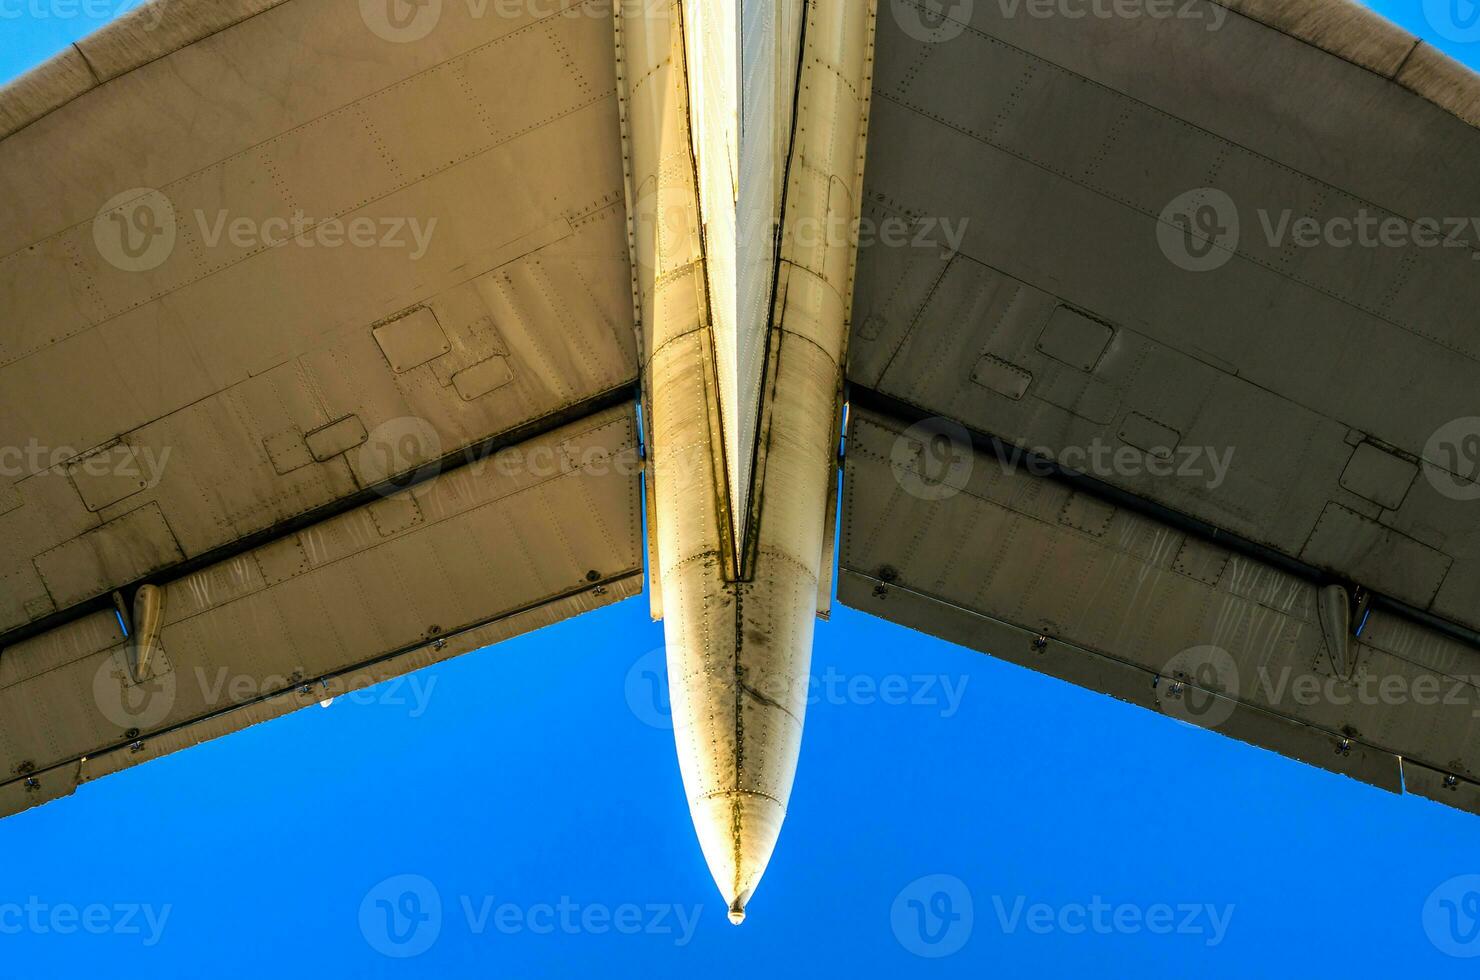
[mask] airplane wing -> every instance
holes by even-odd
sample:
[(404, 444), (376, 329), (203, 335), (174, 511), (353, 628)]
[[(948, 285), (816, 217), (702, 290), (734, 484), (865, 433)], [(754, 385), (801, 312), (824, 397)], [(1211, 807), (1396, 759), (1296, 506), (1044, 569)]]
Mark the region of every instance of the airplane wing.
[(863, 227), (847, 367), (851, 396), (842, 506), (840, 600), (850, 606), (1354, 777), (1480, 812), (1480, 635), (1480, 326), (1480, 221), (1480, 79), (1355, 4), (1326, 2), (1142, 5), (1139, 16), (1062, 18), (996, 4), (893, 2), (878, 18)]
[(0, 810), (8, 812), (71, 792), (80, 781), (640, 592), (643, 560), (636, 388), (639, 374), (611, 5), (585, 0), (518, 7), (311, 0), (154, 0), (0, 91), (0, 309), (0, 700)]

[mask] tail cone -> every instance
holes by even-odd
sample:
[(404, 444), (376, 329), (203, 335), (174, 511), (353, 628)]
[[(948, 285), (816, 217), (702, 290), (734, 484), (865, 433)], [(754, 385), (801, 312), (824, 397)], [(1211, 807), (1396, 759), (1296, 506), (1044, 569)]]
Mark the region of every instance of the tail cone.
[(769, 861), (778, 838), (785, 813), (784, 808), (773, 799), (754, 793), (730, 791), (715, 794), (697, 801), (691, 808), (702, 849), (711, 873), (727, 905), (730, 921), (739, 924)]

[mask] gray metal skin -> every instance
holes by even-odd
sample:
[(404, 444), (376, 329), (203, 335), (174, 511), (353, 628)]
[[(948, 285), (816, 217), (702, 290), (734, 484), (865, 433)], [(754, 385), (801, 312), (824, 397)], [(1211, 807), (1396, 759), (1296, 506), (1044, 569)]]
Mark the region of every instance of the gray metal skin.
[[(880, 22), (864, 213), (908, 224), (912, 246), (861, 248), (848, 369), (854, 398), (843, 506), (841, 602), (1374, 784), (1475, 811), (1480, 800), (1480, 687), (1480, 488), (1463, 445), (1444, 433), (1478, 433), (1480, 224), (1445, 219), (1480, 215), (1476, 77), (1352, 3), (1187, 4), (1177, 18), (1009, 17), (994, 3), (926, 32), (898, 17)], [(1364, 214), (1408, 228), (1427, 217), (1452, 237), (1440, 247), (1274, 240), (1266, 229), (1302, 219), (1357, 221)], [(1358, 588), (1375, 596), (1368, 617), (1347, 607)], [(1217, 212), (1214, 227), (1181, 223), (1200, 208)]]

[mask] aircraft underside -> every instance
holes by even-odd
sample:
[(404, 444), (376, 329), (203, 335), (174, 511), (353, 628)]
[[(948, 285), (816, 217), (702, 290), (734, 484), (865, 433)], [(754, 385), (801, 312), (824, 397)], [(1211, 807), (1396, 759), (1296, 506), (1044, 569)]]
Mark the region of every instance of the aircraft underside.
[[(489, 17), (481, 4), (317, 0), (156, 1), (0, 92), (0, 179), (15, 208), (0, 221), (0, 440), (25, 466), (0, 480), (0, 811), (11, 813), (68, 795), (95, 777), (643, 592), (664, 628), (678, 762), (699, 844), (733, 921), (740, 922), (778, 845), (801, 750), (814, 626), (836, 597), (849, 606), (1385, 788), (1480, 813), (1480, 730), (1468, 705), (1355, 697), (1383, 677), (1475, 686), (1480, 642), (1480, 520), (1476, 228), (1441, 226), (1441, 215), (1480, 213), (1480, 86), (1468, 72), (1367, 12), (1335, 2), (1190, 4), (1200, 18), (1047, 19), (1012, 15), (1004, 5), (905, 0), (552, 0)], [(1412, 248), (1306, 248), (1295, 229), (1303, 217), (1352, 231), (1397, 220)], [(191, 672), (225, 667), (261, 681), (242, 694), (197, 690)], [(1264, 681), (1292, 671), (1350, 696), (1300, 700)]]

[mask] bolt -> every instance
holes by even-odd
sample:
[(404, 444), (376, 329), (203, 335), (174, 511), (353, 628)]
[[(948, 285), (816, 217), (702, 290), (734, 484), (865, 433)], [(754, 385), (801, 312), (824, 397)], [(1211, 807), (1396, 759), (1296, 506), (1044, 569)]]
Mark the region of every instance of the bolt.
[(1049, 639), (1046, 634), (1039, 634), (1031, 641), (1031, 646), (1034, 651), (1040, 652), (1044, 650), (1048, 643)]

